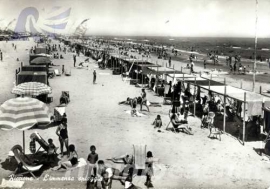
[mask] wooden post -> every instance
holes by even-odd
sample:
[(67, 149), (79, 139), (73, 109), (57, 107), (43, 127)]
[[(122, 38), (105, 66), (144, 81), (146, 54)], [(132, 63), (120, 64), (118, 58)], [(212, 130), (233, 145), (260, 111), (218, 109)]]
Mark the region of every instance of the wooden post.
[(225, 133), (226, 123), (226, 91), (227, 93), (226, 89), (227, 91), (226, 86), (226, 78), (224, 78), (224, 109), (223, 124), (223, 130)]
[(244, 110), (243, 115), (243, 146), (245, 143), (245, 118), (246, 114), (245, 116), (246, 112), (246, 91), (244, 94), (244, 108), (243, 112)]
[(241, 78), (240, 83), (240, 88), (242, 89), (243, 84), (242, 80), (243, 81)]
[(23, 151), (25, 155), (25, 131), (23, 129)]
[(262, 86), (260, 86), (260, 89), (259, 93), (262, 94)]
[(194, 97), (193, 101), (194, 105), (194, 118), (196, 114), (196, 78), (195, 76), (194, 87)]
[(210, 91), (210, 78), (208, 84), (208, 88)]

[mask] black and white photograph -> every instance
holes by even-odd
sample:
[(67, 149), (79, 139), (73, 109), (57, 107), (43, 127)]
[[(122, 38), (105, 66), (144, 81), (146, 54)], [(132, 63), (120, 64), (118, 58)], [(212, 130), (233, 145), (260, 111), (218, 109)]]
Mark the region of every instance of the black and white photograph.
[(214, 189), (270, 189), (270, 9), (270, 0), (264, 0), (42, 0), (0, 0), (0, 188), (43, 189)]

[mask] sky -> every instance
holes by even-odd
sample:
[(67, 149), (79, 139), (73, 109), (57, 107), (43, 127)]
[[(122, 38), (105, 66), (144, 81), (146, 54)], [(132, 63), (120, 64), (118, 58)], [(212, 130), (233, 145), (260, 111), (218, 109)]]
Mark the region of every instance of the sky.
[[(86, 34), (90, 35), (145, 36), (166, 36), (205, 37), (254, 37), (256, 32), (256, 0), (72, 0), (48, 0), (44, 1), (38, 0), (0, 0), (0, 29), (5, 28), (12, 20), (17, 19), (10, 24), (9, 29), (14, 29), (18, 23), (20, 13), (26, 9), (24, 8), (31, 7), (39, 12), (39, 18), (36, 20), (33, 15), (29, 14), (26, 19), (25, 28), (30, 31), (29, 27), (30, 19), (34, 23), (34, 27), (39, 31), (42, 29), (50, 32), (66, 34), (73, 34), (77, 26), (85, 19), (89, 19), (85, 24)], [(257, 28), (257, 36), (261, 38), (270, 37), (270, 0), (258, 0), (258, 6), (257, 13), (258, 17)], [(70, 7), (70, 15), (63, 19), (55, 20), (47, 20), (68, 10)], [(65, 28), (59, 29), (52, 29), (47, 25), (57, 25), (66, 23)]]

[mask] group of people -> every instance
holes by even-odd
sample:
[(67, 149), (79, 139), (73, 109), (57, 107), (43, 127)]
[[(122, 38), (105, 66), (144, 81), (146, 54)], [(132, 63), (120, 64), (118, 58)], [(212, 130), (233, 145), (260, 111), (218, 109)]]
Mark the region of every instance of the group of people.
[[(93, 144), (90, 147), (90, 152), (87, 158), (88, 165), (87, 184), (87, 188), (93, 188), (97, 187), (106, 188), (112, 188), (112, 180), (115, 179), (121, 181), (121, 183), (125, 185), (125, 188), (131, 189), (135, 189), (137, 188), (132, 182), (133, 177), (135, 172), (134, 161), (135, 161), (133, 155), (126, 154), (126, 155), (109, 159), (114, 162), (121, 163), (125, 164), (123, 170), (119, 170), (112, 167), (106, 166), (103, 160), (100, 160), (98, 155), (96, 152), (96, 148)], [(76, 166), (79, 162), (78, 154), (74, 144), (69, 144), (69, 140), (67, 126), (67, 118), (65, 117), (61, 120), (61, 124), (57, 128), (56, 133), (59, 137), (60, 147), (61, 152), (60, 153), (62, 159), (64, 155), (64, 145), (66, 149), (67, 160), (59, 161), (58, 166), (51, 169), (54, 170), (65, 170), (70, 169)], [(146, 180), (145, 185), (149, 187), (153, 186), (151, 178), (153, 175), (153, 163), (154, 161), (152, 152), (148, 150), (146, 158), (146, 167), (145, 171), (146, 175)], [(51, 155), (55, 149), (52, 139), (49, 139), (49, 151)]]
[(137, 104), (140, 104), (140, 111), (142, 111), (142, 107), (145, 106), (146, 106), (148, 112), (150, 112), (148, 104), (149, 102), (147, 101), (145, 89), (144, 88), (140, 91), (142, 91), (141, 96), (133, 98), (128, 97), (126, 100), (118, 103), (119, 105), (122, 104), (130, 105), (131, 107), (131, 116), (138, 116), (137, 111)]
[[(241, 62), (240, 64), (239, 62), (238, 70), (238, 74), (246, 74), (246, 66), (242, 66)], [(235, 62), (233, 66), (231, 62), (229, 66), (230, 68), (230, 73), (234, 73), (234, 75), (237, 71), (237, 62)]]

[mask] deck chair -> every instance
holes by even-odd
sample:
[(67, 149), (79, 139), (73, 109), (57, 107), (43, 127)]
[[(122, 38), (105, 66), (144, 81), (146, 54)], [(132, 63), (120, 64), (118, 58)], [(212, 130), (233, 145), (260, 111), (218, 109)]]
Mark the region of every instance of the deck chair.
[(209, 130), (210, 128), (210, 133), (208, 137), (210, 138), (212, 136), (216, 137), (217, 138), (218, 138), (217, 136), (219, 135), (219, 139), (221, 142), (221, 130), (220, 132), (219, 128), (215, 127), (213, 123), (214, 123), (214, 121), (215, 113), (213, 112), (209, 112), (208, 115), (208, 121), (207, 119), (208, 126)]
[(135, 169), (140, 169), (144, 170), (145, 168), (146, 152), (146, 145), (133, 145), (134, 153), (134, 161)]
[(187, 127), (187, 123), (183, 123), (177, 126), (179, 127), (175, 128), (172, 122), (172, 118), (173, 112), (172, 114), (171, 110), (169, 110), (169, 115), (170, 121), (167, 126), (166, 129), (167, 130), (169, 129), (167, 128), (171, 125), (169, 124), (172, 124), (172, 131), (175, 133), (177, 133), (177, 130), (179, 130), (183, 132), (185, 132), (190, 135), (194, 135), (193, 134)]
[(54, 69), (54, 72), (56, 76), (61, 76), (61, 74), (59, 70), (58, 69)]
[(70, 101), (70, 98), (69, 91), (62, 91), (62, 94), (60, 98), (62, 97), (66, 97), (67, 99), (67, 103), (71, 102)]
[(71, 69), (69, 68), (68, 67), (65, 71), (65, 75), (67, 76), (71, 76)]
[[(15, 171), (14, 174), (15, 175), (21, 174), (22, 175), (29, 173), (36, 179), (36, 176), (32, 173), (38, 171), (39, 171), (43, 165), (38, 165), (32, 166), (34, 165), (29, 165), (24, 161), (24, 157), (26, 159), (28, 159), (26, 155), (23, 153), (22, 148), (20, 145), (15, 145), (11, 150), (14, 154), (15, 158), (18, 163), (18, 166)], [(16, 173), (20, 170), (24, 170), (24, 172), (20, 173)]]
[[(36, 133), (32, 133), (30, 136), (30, 137), (32, 141), (33, 139), (38, 142), (40, 146), (39, 148), (35, 153), (39, 152), (40, 148), (43, 148), (47, 153), (48, 155), (49, 153), (49, 144), (38, 134), (40, 133), (34, 132)], [(59, 147), (56, 147), (53, 152), (54, 154), (58, 154), (56, 152), (58, 148)]]

